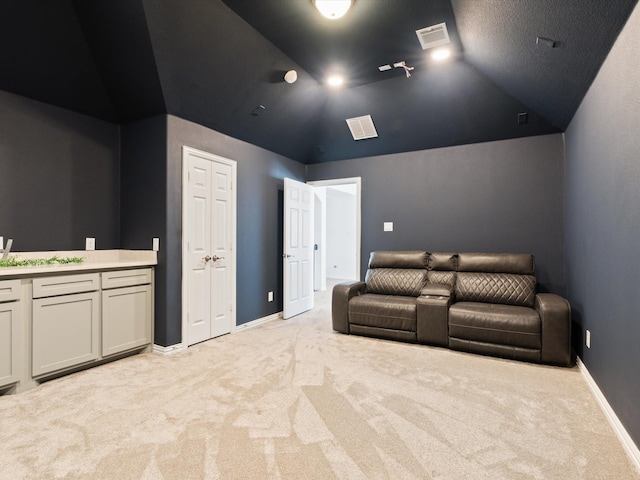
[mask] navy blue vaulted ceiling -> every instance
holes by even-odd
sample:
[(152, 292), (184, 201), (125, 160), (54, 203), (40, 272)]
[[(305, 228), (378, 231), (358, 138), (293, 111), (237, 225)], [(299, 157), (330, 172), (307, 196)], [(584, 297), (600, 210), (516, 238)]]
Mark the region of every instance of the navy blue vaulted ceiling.
[[(305, 163), (313, 163), (560, 132), (566, 129), (637, 0), (356, 0), (344, 19), (332, 21), (321, 18), (310, 0), (0, 0), (0, 89), (119, 124), (164, 113), (174, 115)], [(414, 30), (443, 22), (447, 24), (455, 56), (444, 64), (431, 63), (418, 41)], [(344, 119), (371, 114), (380, 137), (354, 142)], [(342, 70), (348, 82), (341, 90), (331, 91), (323, 82), (330, 69)], [(403, 61), (414, 68), (409, 79), (400, 67), (380, 73), (378, 65)], [(283, 81), (284, 72), (291, 69), (298, 71), (298, 81), (291, 85)], [(519, 124), (517, 120), (520, 113), (527, 113), (527, 123)], [(556, 41), (554, 49), (548, 41), (536, 42), (537, 37)]]

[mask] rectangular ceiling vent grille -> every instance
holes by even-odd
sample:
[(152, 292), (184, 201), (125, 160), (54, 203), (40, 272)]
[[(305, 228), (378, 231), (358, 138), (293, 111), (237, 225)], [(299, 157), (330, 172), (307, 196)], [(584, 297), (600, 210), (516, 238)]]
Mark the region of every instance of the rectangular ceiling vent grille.
[(354, 140), (359, 140), (378, 137), (378, 134), (372, 120), (371, 114), (365, 116), (357, 117), (346, 119), (348, 125)]
[(416, 31), (418, 38), (423, 49), (427, 49), (446, 44), (450, 42), (448, 31), (445, 23), (441, 23), (433, 26), (426, 27)]

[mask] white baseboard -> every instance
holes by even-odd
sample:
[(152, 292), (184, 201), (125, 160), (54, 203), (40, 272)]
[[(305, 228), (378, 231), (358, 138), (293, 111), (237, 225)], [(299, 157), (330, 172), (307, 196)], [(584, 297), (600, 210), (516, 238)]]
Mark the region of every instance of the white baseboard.
[[(234, 333), (251, 328), (270, 321), (280, 319), (282, 318), (282, 311), (271, 315), (248, 322), (234, 327), (231, 333)], [(160, 345), (154, 344), (153, 347), (153, 352), (162, 355), (173, 355), (187, 350), (187, 345), (180, 343), (164, 347)]]
[(153, 346), (153, 352), (162, 355), (171, 355), (175, 354), (180, 353), (187, 350), (187, 346), (181, 343), (168, 346), (163, 346), (155, 344)]
[(282, 318), (283, 314), (284, 313), (280, 312), (271, 315), (254, 320), (237, 326), (234, 328), (233, 333), (245, 330), (260, 325), (264, 323)]
[(640, 451), (628, 433), (594, 380), (591, 376), (586, 367), (579, 357), (577, 357), (577, 364), (584, 378), (613, 429), (624, 448), (640, 473)]

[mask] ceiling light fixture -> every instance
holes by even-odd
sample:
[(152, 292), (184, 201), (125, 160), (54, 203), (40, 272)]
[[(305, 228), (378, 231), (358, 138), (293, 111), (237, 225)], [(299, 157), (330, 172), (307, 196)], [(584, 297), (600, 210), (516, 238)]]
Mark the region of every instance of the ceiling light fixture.
[(344, 78), (342, 76), (338, 75), (332, 75), (327, 78), (327, 82), (329, 86), (334, 87), (338, 87), (342, 86), (344, 82)]
[(431, 56), (434, 60), (439, 61), (445, 60), (446, 59), (450, 57), (451, 53), (450, 49), (446, 48), (441, 48), (432, 51)]
[(407, 66), (405, 61), (401, 61), (393, 64), (394, 68), (403, 68), (405, 72), (407, 78), (411, 78), (411, 74), (410, 72), (414, 70), (414, 67)]
[(343, 17), (347, 12), (351, 6), (353, 0), (314, 0), (314, 3), (319, 12), (325, 17), (329, 19), (337, 19)]

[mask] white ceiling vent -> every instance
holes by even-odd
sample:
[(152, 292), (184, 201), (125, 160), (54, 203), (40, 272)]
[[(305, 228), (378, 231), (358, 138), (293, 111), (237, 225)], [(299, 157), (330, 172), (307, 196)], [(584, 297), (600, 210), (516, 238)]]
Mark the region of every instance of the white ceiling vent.
[(415, 31), (423, 49), (427, 49), (450, 43), (449, 35), (447, 30), (446, 23), (442, 23), (427, 27)]
[(349, 128), (354, 139), (355, 140), (359, 140), (378, 137), (378, 134), (372, 120), (371, 114), (365, 116), (357, 117), (346, 119)]

